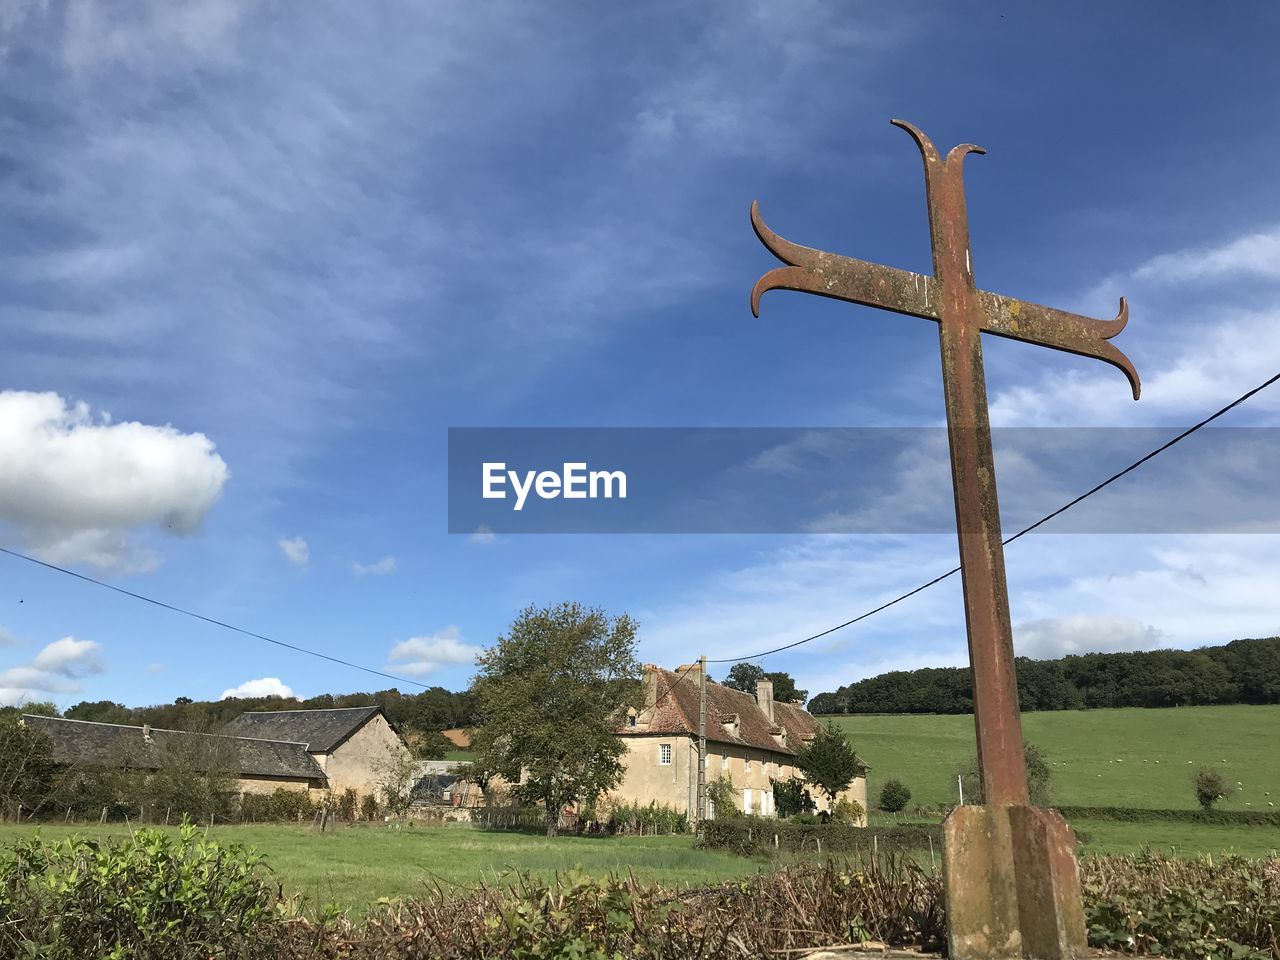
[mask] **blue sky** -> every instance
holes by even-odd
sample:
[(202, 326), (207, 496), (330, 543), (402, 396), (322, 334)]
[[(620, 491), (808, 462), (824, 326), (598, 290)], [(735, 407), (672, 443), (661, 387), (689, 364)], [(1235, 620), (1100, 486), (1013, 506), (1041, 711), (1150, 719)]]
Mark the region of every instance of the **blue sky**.
[[(985, 342), (993, 418), (999, 425), (1186, 426), (1280, 368), (1280, 190), (1273, 172), (1280, 99), (1276, 9), (1266, 5), (1038, 4), (963, 10), (949, 3), (464, 4), (18, 3), (0, 4), (0, 535), (5, 545), (289, 642), (454, 689), (466, 685), (473, 649), (491, 642), (521, 606), (573, 598), (639, 618), (642, 659), (673, 665), (699, 654), (734, 656), (795, 639), (851, 616), (953, 565), (950, 536), (451, 536), (446, 533), (446, 434), (454, 426), (852, 426), (937, 424), (942, 412), (934, 325), (796, 294), (769, 293), (758, 321), (746, 306), (751, 283), (774, 262), (749, 229), (748, 204), (758, 198), (772, 228), (798, 242), (927, 273), (930, 261), (919, 154), (889, 117), (909, 118), (941, 146), (976, 141), (990, 152), (966, 163), (975, 275), (981, 287), (1104, 318), (1129, 296), (1132, 322), (1118, 340), (1145, 380), (1137, 405), (1112, 367), (1011, 342)], [(1280, 632), (1280, 543), (1270, 535), (1047, 535), (1023, 540), (1008, 553), (1016, 642), (1024, 654), (1202, 644)], [(301, 695), (379, 688), (384, 682), (201, 624), (12, 559), (0, 558), (0, 697), (137, 703), (284, 685)], [(964, 661), (959, 585), (949, 582), (853, 629), (767, 662), (816, 692), (884, 669)], [(1276, 426), (1280, 387), (1233, 415), (1235, 425)]]

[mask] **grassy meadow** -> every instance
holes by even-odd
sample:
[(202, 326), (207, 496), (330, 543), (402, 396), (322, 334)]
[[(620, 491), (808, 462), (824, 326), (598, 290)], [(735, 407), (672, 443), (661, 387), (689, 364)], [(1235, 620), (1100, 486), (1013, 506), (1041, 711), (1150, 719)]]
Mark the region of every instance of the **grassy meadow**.
[[(362, 909), (376, 899), (403, 897), (422, 893), (428, 883), (461, 888), (495, 878), (509, 869), (546, 876), (580, 867), (595, 876), (632, 871), (638, 879), (685, 886), (740, 878), (768, 868), (768, 864), (721, 851), (695, 850), (691, 836), (621, 837), (614, 838), (564, 836), (551, 840), (535, 835), (484, 831), (463, 825), (421, 826), (354, 825), (319, 834), (306, 825), (215, 826), (208, 835), (224, 843), (242, 843), (261, 852), (287, 894), (300, 894), (312, 905), (334, 904), (345, 909)], [(37, 833), (50, 840), (76, 834), (92, 838), (129, 834), (125, 824), (79, 826), (10, 824), (0, 824), (0, 846)]]
[[(376, 899), (410, 896), (432, 883), (461, 888), (514, 870), (546, 876), (578, 867), (595, 876), (632, 871), (640, 879), (671, 885), (691, 885), (735, 879), (774, 867), (776, 863), (694, 848), (692, 836), (589, 838), (566, 836), (551, 840), (535, 835), (489, 832), (462, 825), (430, 827), (360, 824), (317, 835), (307, 826), (277, 825), (218, 826), (210, 834), (220, 840), (248, 844), (263, 853), (286, 893), (301, 894), (313, 908), (327, 903), (358, 912)], [(1280, 707), (1225, 706), (1153, 710), (1131, 709), (1025, 714), (1026, 737), (1043, 749), (1052, 764), (1051, 798), (1059, 804), (1194, 809), (1189, 777), (1202, 765), (1217, 767), (1239, 787), (1224, 809), (1267, 810), (1280, 808)], [(954, 802), (954, 771), (972, 752), (973, 718), (965, 716), (849, 716), (835, 719), (849, 731), (858, 752), (871, 764), (870, 795), (873, 804), (880, 784), (892, 776), (903, 780), (913, 792), (911, 806)], [(1138, 823), (1076, 820), (1072, 825), (1087, 838), (1083, 854), (1132, 853), (1148, 846), (1183, 856), (1227, 852), (1263, 857), (1280, 847), (1280, 828), (1164, 822)], [(80, 826), (0, 824), (0, 846), (39, 832), (45, 837), (121, 835), (129, 829), (122, 824)], [(875, 814), (875, 822), (891, 822), (890, 815)]]
[[(1236, 794), (1220, 806), (1226, 810), (1280, 810), (1280, 705), (1256, 706), (1231, 705), (1156, 709), (1131, 708), (1029, 713), (1023, 715), (1024, 736), (1043, 750), (1052, 767), (1051, 799), (1059, 804), (1177, 809), (1196, 808), (1190, 780), (1202, 765), (1220, 770), (1236, 788)], [(859, 754), (870, 764), (869, 797), (873, 805), (880, 785), (895, 776), (912, 790), (911, 806), (956, 802), (955, 771), (974, 753), (974, 718), (960, 715), (870, 715), (833, 718), (846, 730)]]

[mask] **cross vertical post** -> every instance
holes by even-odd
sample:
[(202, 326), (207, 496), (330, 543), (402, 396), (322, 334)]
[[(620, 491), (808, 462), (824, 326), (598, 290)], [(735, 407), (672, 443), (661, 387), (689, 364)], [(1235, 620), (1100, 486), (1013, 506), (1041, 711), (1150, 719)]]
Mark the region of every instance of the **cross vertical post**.
[(939, 337), (968, 641), (974, 694), (977, 746), (985, 803), (996, 806), (1025, 805), (1028, 799), (1010, 617), (981, 341), (982, 309), (974, 282), (962, 172), (964, 155), (982, 150), (968, 143), (954, 148), (943, 162), (932, 144), (912, 127), (906, 127), (916, 138), (924, 157), (934, 272), (941, 286)]
[(752, 207), (752, 225), (764, 245), (787, 265), (761, 276), (752, 290), (752, 310), (758, 317), (761, 294), (774, 288), (806, 292), (937, 321), (953, 481), (983, 803), (955, 808), (944, 823), (944, 886), (947, 897), (949, 952), (953, 960), (1065, 960), (1081, 956), (1087, 948), (1073, 832), (1055, 811), (1030, 808), (981, 341), (984, 332), (1105, 361), (1125, 372), (1136, 401), (1141, 385), (1131, 361), (1108, 342), (1127, 324), (1128, 310), (1123, 297), (1115, 321), (1098, 320), (981, 290), (974, 283), (962, 170), (965, 155), (986, 152), (971, 143), (954, 147), (944, 159), (922, 131), (902, 120), (893, 121), (913, 137), (924, 161), (934, 272), (927, 276), (807, 248), (781, 238), (766, 226), (755, 203)]

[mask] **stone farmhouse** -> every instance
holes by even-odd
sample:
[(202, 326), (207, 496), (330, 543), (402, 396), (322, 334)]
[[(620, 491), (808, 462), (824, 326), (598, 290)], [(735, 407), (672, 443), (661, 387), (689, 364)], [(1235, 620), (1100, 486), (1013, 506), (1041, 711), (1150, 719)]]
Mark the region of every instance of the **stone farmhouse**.
[(117, 766), (143, 770), (159, 770), (175, 762), (228, 769), (235, 774), (237, 792), (268, 793), (280, 788), (304, 791), (355, 789), (360, 794), (377, 793), (380, 776), (389, 760), (410, 755), (402, 737), (389, 723), (379, 705), (354, 708), (249, 712), (239, 716), (217, 735), (30, 715), (23, 715), (22, 722), (45, 733), (52, 742), (55, 760), (61, 764), (86, 767)]
[[(711, 682), (707, 683), (707, 783), (727, 776), (733, 784), (737, 805), (744, 812), (767, 816), (774, 814), (771, 782), (802, 775), (795, 765), (796, 752), (817, 733), (819, 722), (799, 704), (774, 702), (772, 682), (760, 681), (755, 696)], [(643, 677), (644, 707), (630, 711), (618, 733), (628, 747), (624, 780), (611, 796), (621, 802), (646, 804), (657, 801), (690, 815), (696, 807), (700, 667), (696, 664), (672, 671), (646, 664)], [(838, 799), (853, 799), (866, 811), (867, 766), (863, 763), (853, 783)], [(827, 809), (827, 801), (820, 791), (811, 791), (819, 810)]]

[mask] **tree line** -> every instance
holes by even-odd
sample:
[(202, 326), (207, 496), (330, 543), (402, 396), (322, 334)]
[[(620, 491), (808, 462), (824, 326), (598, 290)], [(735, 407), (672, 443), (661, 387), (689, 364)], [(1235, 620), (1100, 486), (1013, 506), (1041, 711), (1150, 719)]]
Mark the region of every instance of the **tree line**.
[(22, 712), (64, 716), (69, 719), (138, 726), (146, 724), (156, 728), (217, 734), (230, 720), (248, 711), (319, 709), (380, 705), (389, 721), (401, 731), (419, 756), (426, 758), (441, 758), (453, 747), (439, 732), (446, 729), (470, 727), (476, 719), (475, 696), (469, 691), (453, 692), (437, 685), (416, 694), (406, 694), (394, 689), (343, 694), (324, 694), (305, 699), (287, 699), (276, 696), (202, 701), (180, 696), (173, 703), (131, 707), (110, 700), (82, 701), (69, 707), (60, 714), (50, 703), (27, 704), (18, 709), (3, 708), (0, 714)]
[[(1237, 640), (1224, 645), (1187, 651), (1168, 650), (1072, 655), (1054, 660), (1016, 659), (1020, 706), (1023, 711), (1080, 709), (1108, 707), (1159, 707), (1220, 704), (1280, 704), (1280, 637)], [(973, 712), (973, 694), (970, 667), (949, 667), (890, 672), (843, 686), (833, 692), (817, 694), (808, 705), (813, 714), (868, 713), (919, 713), (964, 714)]]

